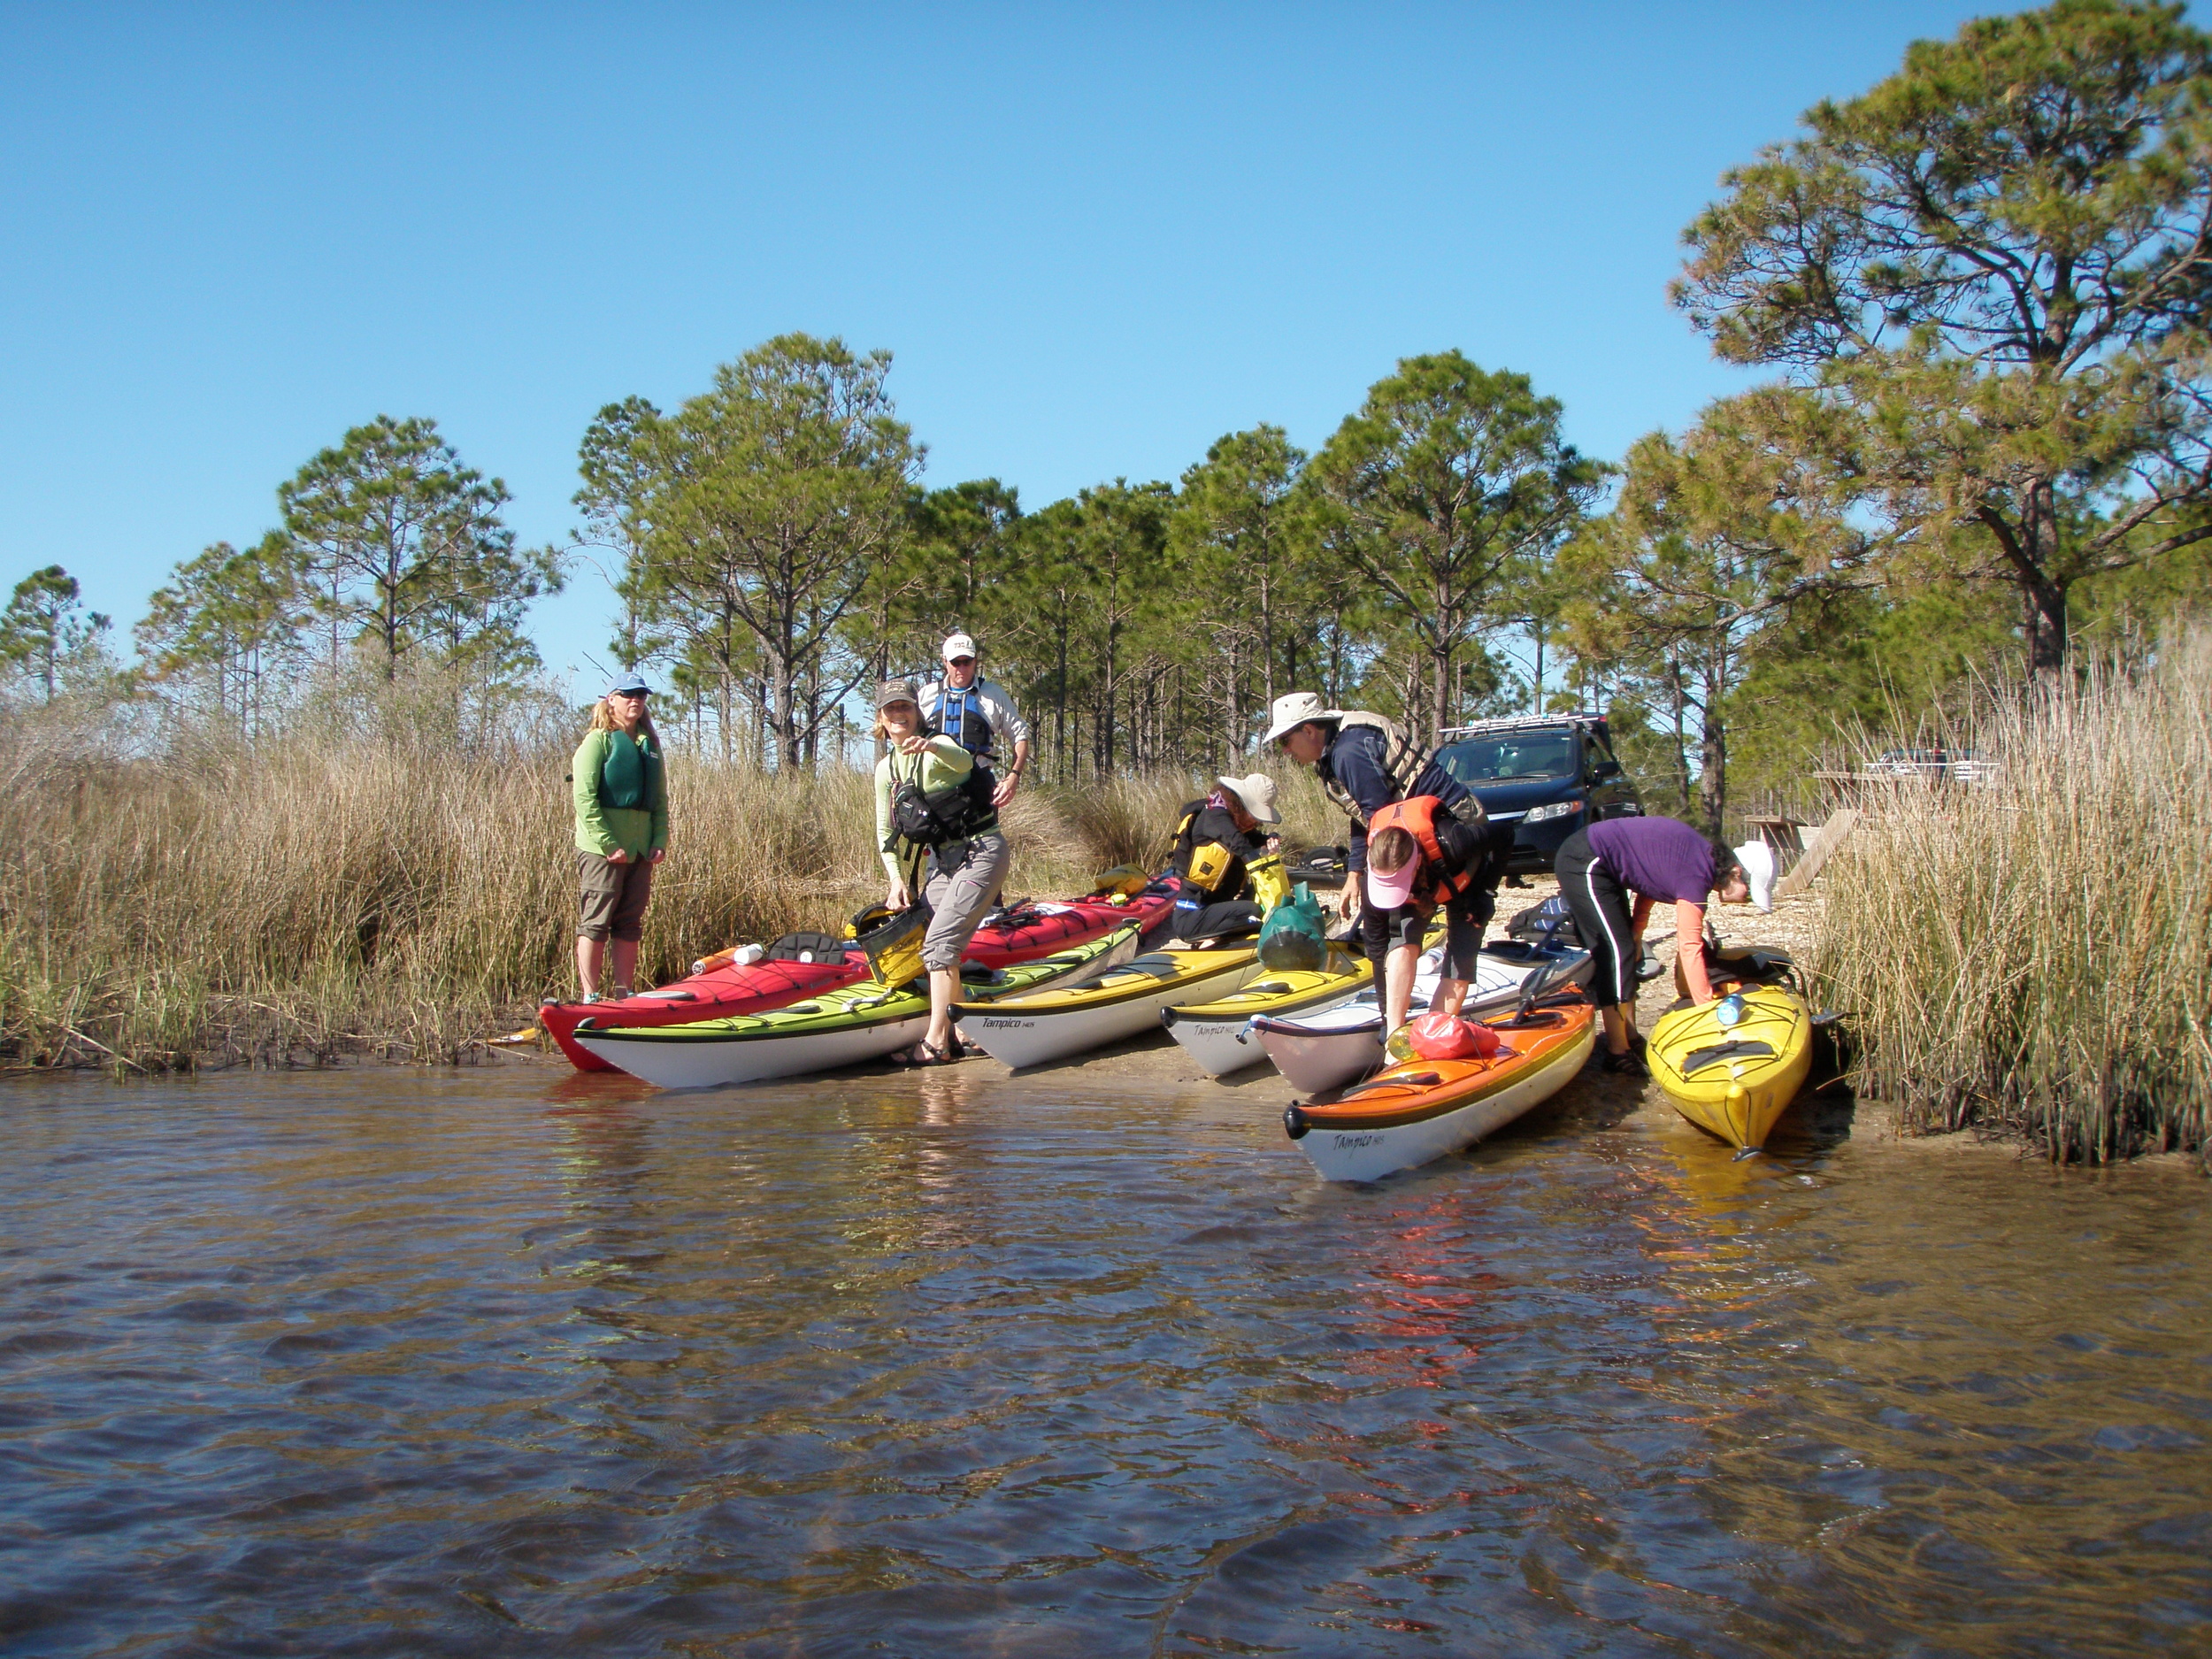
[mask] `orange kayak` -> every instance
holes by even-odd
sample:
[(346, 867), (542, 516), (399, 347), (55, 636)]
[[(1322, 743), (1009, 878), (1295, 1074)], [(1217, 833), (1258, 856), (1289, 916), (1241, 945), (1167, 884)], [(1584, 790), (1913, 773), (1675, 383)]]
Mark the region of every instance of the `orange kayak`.
[(1371, 1180), (1459, 1150), (1547, 1100), (1578, 1074), (1594, 1047), (1597, 1017), (1594, 1006), (1578, 998), (1555, 1002), (1519, 1018), (1485, 1022), (1500, 1035), (1501, 1048), (1491, 1056), (1444, 1060), (1409, 1059), (1340, 1092), (1335, 1098), (1294, 1104), (1284, 1112), (1286, 1131), (1327, 1179)]

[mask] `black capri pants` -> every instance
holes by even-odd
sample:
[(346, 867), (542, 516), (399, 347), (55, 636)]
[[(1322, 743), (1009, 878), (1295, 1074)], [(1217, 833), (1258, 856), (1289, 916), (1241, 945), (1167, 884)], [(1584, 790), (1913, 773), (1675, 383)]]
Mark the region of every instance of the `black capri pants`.
[[(1378, 908), (1371, 900), (1364, 871), (1354, 877), (1361, 883), (1361, 953), (1379, 968), (1390, 949), (1404, 945), (1418, 950), (1425, 942), (1434, 915), (1434, 905), (1410, 903), (1393, 909)], [(1494, 895), (1475, 887), (1445, 905), (1447, 926), (1443, 964), (1444, 977), (1471, 982), (1477, 978), (1479, 950), (1486, 926), (1495, 912)]]
[(1591, 847), (1586, 832), (1578, 831), (1560, 847), (1554, 865), (1563, 897), (1572, 913), (1581, 942), (1592, 954), (1591, 996), (1599, 1004), (1633, 1004), (1637, 995), (1636, 972), (1642, 951), (1633, 933), (1632, 910), (1627, 892), (1606, 868)]

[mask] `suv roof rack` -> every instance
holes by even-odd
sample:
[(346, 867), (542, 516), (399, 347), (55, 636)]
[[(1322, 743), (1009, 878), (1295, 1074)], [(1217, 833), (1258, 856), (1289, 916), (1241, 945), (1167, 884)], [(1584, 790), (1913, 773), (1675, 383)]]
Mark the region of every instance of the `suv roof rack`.
[(1467, 735), (1502, 733), (1523, 729), (1534, 729), (1567, 724), (1603, 723), (1608, 717), (1599, 710), (1584, 710), (1553, 714), (1509, 717), (1484, 720), (1443, 728), (1438, 734), (1440, 739)]

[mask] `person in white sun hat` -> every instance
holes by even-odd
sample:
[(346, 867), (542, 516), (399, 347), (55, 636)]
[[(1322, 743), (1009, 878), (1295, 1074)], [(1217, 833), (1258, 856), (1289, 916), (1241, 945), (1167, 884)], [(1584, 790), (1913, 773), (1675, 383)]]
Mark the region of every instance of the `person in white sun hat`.
[(1757, 841), (1733, 849), (1678, 820), (1658, 817), (1626, 817), (1596, 823), (1570, 837), (1559, 849), (1554, 866), (1582, 944), (1593, 956), (1590, 995), (1601, 1009), (1606, 1037), (1605, 1069), (1640, 1077), (1646, 1073), (1634, 1027), (1636, 975), (1643, 931), (1655, 902), (1671, 902), (1675, 910), (1678, 965), (1691, 998), (1701, 1005), (1715, 998), (1704, 958), (1705, 906), (1709, 895), (1724, 903), (1751, 903), (1763, 912), (1772, 910), (1776, 864), (1772, 849)]
[(1247, 901), (1277, 902), (1288, 892), (1275, 856), (1280, 846), (1275, 780), (1256, 772), (1248, 777), (1222, 776), (1210, 794), (1181, 808), (1168, 871), (1181, 884), (1171, 931), (1178, 937), (1202, 937), (1238, 919), (1258, 920), (1260, 910)]
[[(964, 632), (955, 632), (943, 641), (941, 653), (946, 667), (943, 677), (921, 687), (918, 702), (924, 718), (934, 730), (956, 740), (979, 763), (990, 767), (997, 776), (992, 798), (994, 808), (1003, 808), (1015, 794), (1031, 756), (1031, 726), (1019, 714), (1011, 697), (999, 684), (979, 678), (976, 641)], [(1000, 745), (1011, 744), (1011, 764), (1002, 764)]]

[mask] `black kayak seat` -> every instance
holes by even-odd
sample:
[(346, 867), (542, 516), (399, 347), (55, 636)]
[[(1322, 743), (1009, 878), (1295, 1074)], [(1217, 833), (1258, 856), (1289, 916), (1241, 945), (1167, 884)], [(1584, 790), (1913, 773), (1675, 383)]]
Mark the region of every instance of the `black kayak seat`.
[(1770, 1043), (1755, 1040), (1732, 1040), (1692, 1051), (1686, 1058), (1682, 1069), (1683, 1075), (1686, 1077), (1711, 1065), (1739, 1058), (1773, 1057), (1777, 1052)]

